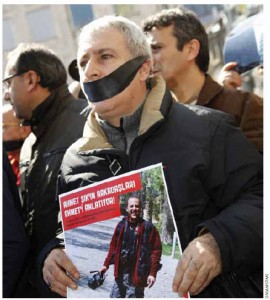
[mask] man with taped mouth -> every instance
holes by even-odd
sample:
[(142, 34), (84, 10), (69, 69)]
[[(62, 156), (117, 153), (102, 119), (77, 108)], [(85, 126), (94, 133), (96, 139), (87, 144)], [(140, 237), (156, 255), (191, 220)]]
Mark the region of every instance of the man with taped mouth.
[[(139, 168), (162, 162), (183, 252), (183, 256), (179, 262), (171, 288), (181, 296), (187, 293), (199, 297), (262, 297), (262, 180), (262, 162), (261, 157), (236, 126), (230, 116), (221, 112), (197, 106), (185, 106), (174, 101), (162, 78), (151, 78), (151, 50), (141, 29), (134, 23), (120, 16), (106, 16), (90, 23), (82, 29), (79, 39), (79, 47), (77, 57), (81, 83), (84, 91), (93, 108), (85, 125), (83, 136), (69, 148), (64, 157), (58, 186), (61, 193)], [(63, 296), (67, 295), (66, 288), (76, 289), (79, 271), (62, 249), (60, 235), (44, 249), (44, 262), (42, 271), (44, 281), (50, 286), (51, 290)]]

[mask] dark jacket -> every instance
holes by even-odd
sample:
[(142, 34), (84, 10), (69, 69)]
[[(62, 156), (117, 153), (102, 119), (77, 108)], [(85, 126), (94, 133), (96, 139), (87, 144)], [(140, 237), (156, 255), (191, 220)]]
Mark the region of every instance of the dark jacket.
[(24, 226), (22, 214), (22, 209), (17, 185), (16, 184), (16, 178), (14, 174), (6, 153), (3, 150), (3, 201), (2, 205), (3, 211), (3, 286), (3, 297), (6, 298), (14, 297), (16, 294), (16, 289), (26, 263), (29, 249), (29, 241)]
[[(229, 115), (223, 113), (198, 106), (186, 106), (173, 102), (170, 92), (165, 87), (165, 83), (160, 78), (150, 92), (145, 103), (138, 135), (131, 145), (129, 157), (109, 144), (93, 113), (90, 113), (84, 132), (84, 136), (69, 148), (64, 158), (59, 185), (62, 192), (105, 179), (111, 176), (162, 162), (169, 193), (181, 243), (182, 249), (186, 248), (189, 242), (196, 237), (201, 229), (205, 227), (213, 234), (220, 248), (223, 268), (223, 275), (214, 280), (199, 296), (206, 297), (254, 297), (252, 286), (256, 284), (255, 280), (250, 284), (250, 276), (257, 272), (262, 271), (263, 255), (262, 240), (263, 229), (262, 198), (262, 157), (248, 141)], [(251, 290), (242, 288), (237, 280), (242, 276), (244, 281)]]
[(254, 94), (239, 90), (226, 88), (216, 82), (208, 75), (206, 75), (205, 83), (201, 90), (197, 101), (197, 105), (201, 105), (207, 107), (223, 111), (233, 116), (237, 124), (248, 138), (257, 148), (261, 152), (263, 152), (263, 100)]
[[(144, 287), (147, 286), (147, 277), (151, 275), (156, 278), (157, 273), (159, 269), (159, 264), (161, 257), (162, 247), (159, 234), (156, 228), (149, 222), (142, 219), (138, 222), (137, 238), (138, 240), (137, 247), (138, 251), (136, 252), (134, 260), (134, 267), (131, 275), (132, 277), (132, 283), (136, 286), (140, 286)], [(110, 264), (114, 264), (114, 275), (116, 279), (119, 275), (119, 267), (121, 260), (121, 248), (124, 234), (128, 221), (125, 216), (117, 225), (111, 240), (108, 254), (105, 260), (104, 264), (108, 269)]]
[(57, 179), (62, 159), (68, 147), (80, 137), (81, 137), (86, 118), (86, 113), (82, 113), (88, 104), (86, 100), (75, 99), (68, 90), (67, 85), (64, 85), (52, 92), (50, 96), (33, 111), (30, 122), (32, 131), (30, 135), (26, 140), (22, 148), (21, 153), (20, 172), (21, 170), (21, 185), (23, 200), (26, 228), (31, 238), (31, 246), (32, 256), (36, 257), (39, 252), (55, 235), (57, 229), (59, 206), (56, 189), (57, 185)]

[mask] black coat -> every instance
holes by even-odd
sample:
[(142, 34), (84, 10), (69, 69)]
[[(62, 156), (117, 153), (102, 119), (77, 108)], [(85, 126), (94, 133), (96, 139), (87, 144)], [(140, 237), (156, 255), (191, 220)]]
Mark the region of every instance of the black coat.
[[(200, 230), (205, 227), (213, 234), (219, 246), (222, 258), (223, 274), (214, 280), (199, 296), (204, 297), (250, 297), (261, 296), (262, 277), (253, 275), (262, 270), (263, 258), (263, 243), (262, 158), (255, 148), (245, 137), (229, 115), (216, 111), (198, 106), (185, 106), (173, 102), (170, 93), (158, 84), (150, 93), (146, 101), (138, 136), (131, 145), (129, 157), (107, 143), (92, 113), (88, 121), (88, 131), (94, 132), (88, 140), (85, 136), (70, 147), (65, 156), (59, 185), (62, 192), (105, 179), (114, 175), (137, 169), (161, 162), (163, 164), (169, 195), (178, 229), (182, 248), (185, 249), (190, 241), (195, 238)], [(150, 116), (147, 112), (148, 102), (156, 103), (154, 107), (156, 117), (153, 121), (153, 104)], [(259, 278), (259, 289), (248, 289), (252, 286), (257, 284)], [(112, 170), (118, 170), (118, 164), (122, 167), (117, 174)], [(160, 94), (164, 95), (162, 99), (156, 99)], [(146, 129), (144, 122), (148, 124)], [(242, 281), (240, 285), (240, 276)]]
[[(59, 205), (57, 197), (57, 179), (64, 154), (69, 146), (82, 136), (84, 124), (88, 113), (81, 113), (89, 105), (86, 100), (75, 99), (68, 90), (67, 85), (64, 85), (51, 93), (51, 95), (34, 110), (30, 122), (32, 133), (25, 141), (21, 151), (20, 163), (21, 181), (21, 187), (23, 199), (23, 205), (25, 222), (27, 231), (31, 239), (31, 246), (32, 258), (35, 259), (42, 248), (55, 236), (58, 224), (58, 219)], [(34, 270), (32, 277), (37, 278)]]
[(16, 183), (16, 179), (5, 151), (3, 151), (3, 228), (3, 298), (15, 297), (16, 293), (16, 288), (18, 288), (18, 283), (22, 275), (27, 259), (29, 248), (29, 241), (24, 226), (22, 214), (22, 209), (18, 189)]
[(25, 142), (22, 148), (20, 161), (21, 183), (21, 187), (24, 204), (24, 210), (26, 222), (26, 227), (31, 237), (32, 248), (35, 254), (39, 252), (45, 244), (54, 237), (57, 227), (57, 218), (59, 207), (56, 188), (57, 184), (57, 178), (64, 154), (69, 146), (82, 136), (83, 129), (87, 115), (81, 113), (87, 105), (87, 101), (76, 99), (71, 95), (65, 85), (55, 91), (42, 103), (33, 111), (31, 122), (31, 128), (32, 132)]

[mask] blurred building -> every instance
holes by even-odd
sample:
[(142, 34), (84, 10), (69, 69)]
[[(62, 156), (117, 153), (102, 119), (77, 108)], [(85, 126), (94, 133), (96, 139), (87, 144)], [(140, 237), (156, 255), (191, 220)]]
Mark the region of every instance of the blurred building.
[[(67, 67), (72, 60), (76, 57), (77, 45), (77, 39), (80, 28), (93, 19), (109, 14), (114, 14), (121, 15), (130, 19), (140, 25), (142, 20), (152, 14), (154, 14), (163, 9), (175, 7), (179, 5), (163, 4), (129, 5), (115, 4), (101, 5), (93, 4), (63, 5), (57, 4), (53, 5), (39, 4), (3, 4), (3, 71), (6, 65), (6, 61), (7, 53), (14, 48), (21, 42), (36, 42), (44, 44), (54, 50), (59, 56)], [(230, 26), (233, 22), (228, 5), (193, 4), (195, 5), (183, 5), (194, 11), (205, 26), (209, 35), (211, 58), (210, 74), (218, 66), (222, 65), (223, 61), (222, 56), (222, 50), (224, 42), (224, 38), (231, 28)]]
[(3, 6), (3, 71), (6, 65), (7, 53), (13, 49), (21, 42), (36, 42), (44, 44), (54, 50), (62, 60), (67, 68), (69, 64), (76, 56), (77, 46), (77, 39), (80, 28), (95, 18), (110, 14), (115, 14), (122, 15), (134, 21), (139, 25), (144, 18), (161, 10), (164, 6), (160, 5), (84, 5), (46, 5), (42, 4), (30, 5), (9, 5), (7, 4)]

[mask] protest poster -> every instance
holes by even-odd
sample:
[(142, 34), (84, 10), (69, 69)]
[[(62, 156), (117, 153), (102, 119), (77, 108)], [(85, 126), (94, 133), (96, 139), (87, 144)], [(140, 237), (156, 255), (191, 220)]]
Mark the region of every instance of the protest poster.
[(77, 189), (59, 196), (63, 224), (66, 252), (80, 272), (80, 278), (77, 282), (79, 288), (75, 291), (68, 288), (68, 298), (109, 298), (114, 282), (114, 265), (111, 265), (99, 282), (95, 280), (99, 274), (110, 249), (110, 243), (120, 221), (126, 218), (128, 201), (132, 197), (141, 198), (141, 220), (149, 220), (157, 230), (161, 241), (161, 267), (157, 274), (155, 283), (151, 288), (145, 287), (144, 292), (144, 298), (178, 298), (177, 294), (172, 292), (172, 282), (176, 267), (181, 253), (181, 249), (176, 226), (169, 199), (164, 175), (161, 163), (134, 171)]

